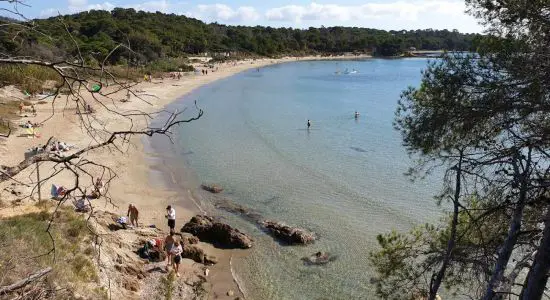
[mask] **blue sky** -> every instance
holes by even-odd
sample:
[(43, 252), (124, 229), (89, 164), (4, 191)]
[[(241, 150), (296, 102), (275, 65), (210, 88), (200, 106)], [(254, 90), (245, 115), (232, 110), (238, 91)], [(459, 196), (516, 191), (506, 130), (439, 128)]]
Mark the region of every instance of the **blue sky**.
[[(318, 0), (314, 1), (296, 0), (292, 1), (286, 0), (234, 0), (230, 1), (218, 0), (197, 0), (193, 1), (177, 0), (23, 0), (29, 7), (19, 6), (19, 10), (28, 17), (35, 18), (49, 17), (58, 14), (73, 13), (85, 10), (96, 9), (104, 9), (109, 10), (115, 7), (131, 7), (138, 10), (151, 11), (158, 11), (186, 15), (208, 22), (215, 22), (236, 25), (262, 25), (276, 27), (293, 27), (306, 28), (310, 26), (353, 26), (375, 28), (388, 30), (415, 29), (457, 29), (462, 32), (482, 32), (482, 27), (478, 25), (475, 19), (465, 13), (464, 0)], [(6, 4), (1, 4), (0, 7), (7, 7)]]

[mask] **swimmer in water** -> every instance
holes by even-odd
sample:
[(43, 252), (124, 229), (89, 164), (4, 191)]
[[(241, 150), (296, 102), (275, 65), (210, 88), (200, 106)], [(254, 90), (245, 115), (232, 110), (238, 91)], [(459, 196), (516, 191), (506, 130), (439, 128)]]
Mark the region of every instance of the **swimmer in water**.
[(311, 123), (309, 119), (308, 118), (307, 125), (308, 130), (309, 129), (311, 125)]
[(359, 113), (356, 111), (355, 110), (355, 115), (354, 115), (356, 119), (359, 117)]

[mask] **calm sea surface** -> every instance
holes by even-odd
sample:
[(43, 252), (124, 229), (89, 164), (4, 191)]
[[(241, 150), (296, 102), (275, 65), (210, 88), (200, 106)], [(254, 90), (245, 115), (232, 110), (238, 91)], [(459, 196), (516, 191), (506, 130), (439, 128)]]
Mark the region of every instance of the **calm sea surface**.
[[(377, 247), (376, 235), (393, 229), (406, 230), (417, 224), (436, 219), (441, 212), (432, 197), (439, 189), (439, 182), (433, 178), (413, 183), (403, 175), (412, 164), (401, 144), (401, 136), (391, 127), (400, 92), (409, 86), (417, 86), (427, 62), (423, 59), (380, 60), (371, 59), (362, 61), (331, 61), (295, 62), (251, 70), (214, 83), (197, 90), (171, 107), (192, 106), (190, 100), (196, 100), (206, 114), (200, 120), (178, 128), (172, 155), (191, 172), (194, 183), (215, 182), (226, 188), (222, 196), (259, 212), (266, 218), (278, 220), (309, 229), (318, 234), (319, 240), (313, 245), (305, 247), (282, 246), (263, 233), (253, 224), (229, 213), (218, 212), (232, 225), (253, 235), (256, 241), (251, 255), (234, 261), (233, 267), (250, 299), (373, 299), (373, 288), (369, 281), (373, 269), (368, 265), (368, 253)], [(305, 266), (300, 259), (317, 251), (327, 251), (338, 257), (326, 266)], [(197, 198), (206, 205), (216, 197), (195, 190)], [(342, 71), (356, 69), (359, 73), (335, 75), (335, 71)], [(305, 129), (308, 118), (312, 123), (311, 130)], [(354, 118), (354, 111), (361, 113), (359, 119)]]

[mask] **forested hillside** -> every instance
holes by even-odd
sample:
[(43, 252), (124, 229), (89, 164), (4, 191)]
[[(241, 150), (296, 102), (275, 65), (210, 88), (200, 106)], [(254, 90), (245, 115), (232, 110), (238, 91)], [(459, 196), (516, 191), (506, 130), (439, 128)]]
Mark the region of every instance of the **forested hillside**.
[[(105, 57), (118, 44), (129, 44), (134, 54), (121, 48), (109, 57), (110, 63), (118, 63), (129, 59), (135, 62), (144, 63), (165, 57), (177, 57), (187, 54), (194, 54), (208, 52), (235, 52), (260, 56), (299, 55), (316, 53), (325, 54), (334, 54), (346, 52), (370, 53), (381, 56), (397, 55), (413, 47), (424, 50), (471, 50), (476, 34), (462, 34), (456, 31), (439, 30), (390, 31), (363, 28), (337, 27), (300, 29), (261, 27), (231, 26), (216, 24), (207, 24), (198, 20), (175, 14), (151, 13), (129, 9), (117, 8), (111, 11), (92, 11), (40, 20), (32, 21), (38, 31), (29, 31), (21, 34), (18, 39), (12, 39), (12, 35), (4, 32), (0, 47), (2, 51), (27, 55), (53, 57), (77, 54), (77, 49), (68, 32), (74, 37), (85, 59), (99, 60)], [(49, 36), (57, 37), (52, 40)]]

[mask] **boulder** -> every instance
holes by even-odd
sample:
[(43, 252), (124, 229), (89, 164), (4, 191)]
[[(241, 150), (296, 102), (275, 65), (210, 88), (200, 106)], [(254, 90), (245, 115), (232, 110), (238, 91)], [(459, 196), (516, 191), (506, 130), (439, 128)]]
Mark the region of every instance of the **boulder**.
[(223, 191), (223, 188), (220, 186), (216, 184), (203, 184), (202, 183), (201, 188), (212, 193), (219, 193)]
[(184, 245), (190, 245), (197, 244), (199, 243), (199, 239), (191, 234), (186, 233), (182, 233), (181, 235), (180, 233), (181, 238), (181, 242), (182, 241)]
[(181, 231), (189, 233), (196, 236), (202, 241), (210, 242), (216, 246), (223, 248), (237, 248), (246, 249), (252, 247), (252, 240), (249, 236), (226, 224), (214, 221), (213, 218), (203, 215), (196, 215), (187, 223), (182, 227)]
[(216, 264), (218, 260), (214, 257), (206, 254), (203, 249), (200, 248), (194, 245), (189, 245), (185, 244), (183, 248), (182, 256), (183, 258), (187, 258), (199, 263), (206, 264)]
[(267, 220), (260, 223), (260, 224), (267, 232), (280, 241), (284, 243), (292, 245), (297, 244), (305, 245), (310, 244), (314, 242), (316, 238), (314, 233), (308, 231), (304, 229), (289, 226), (281, 222), (271, 221)]

